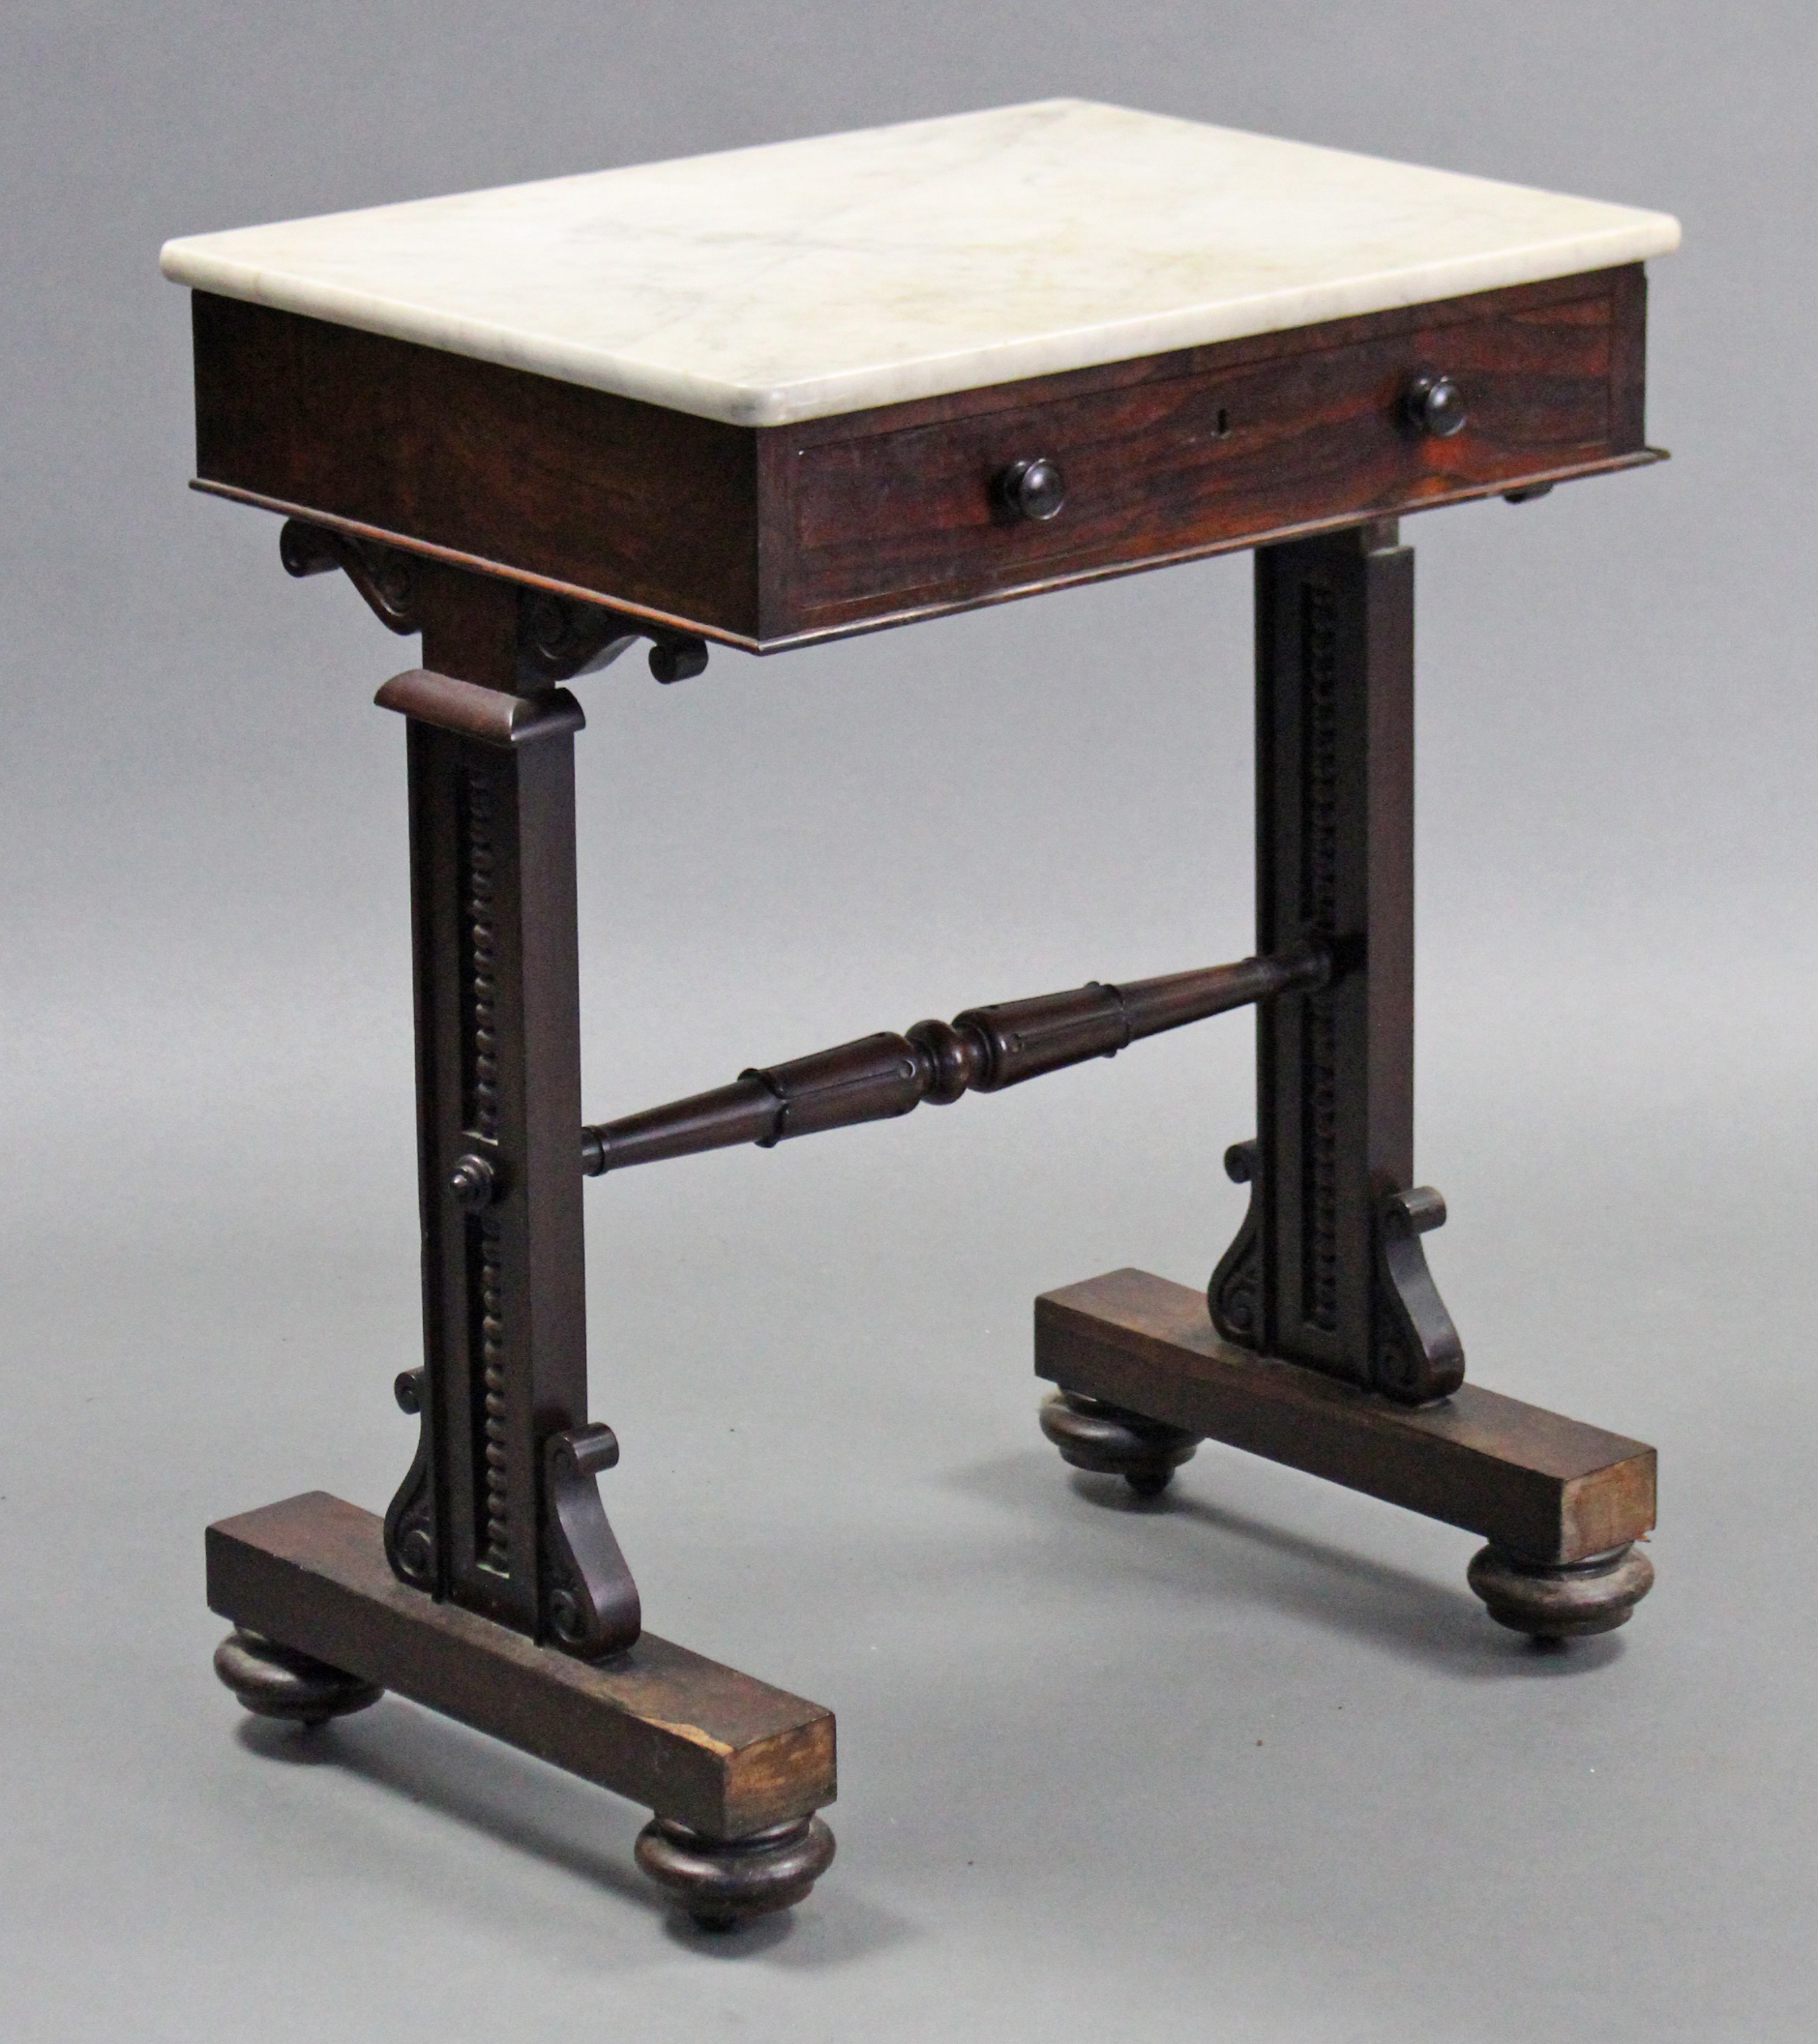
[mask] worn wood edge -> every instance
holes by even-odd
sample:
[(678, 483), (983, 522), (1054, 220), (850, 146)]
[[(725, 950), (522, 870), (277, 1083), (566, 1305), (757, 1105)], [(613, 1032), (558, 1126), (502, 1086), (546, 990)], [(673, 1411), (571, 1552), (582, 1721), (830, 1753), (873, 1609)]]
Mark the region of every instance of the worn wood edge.
[(1565, 1483), (1561, 1509), (1564, 1531), (1562, 1558), (1570, 1559), (1606, 1552), (1651, 1533), (1657, 1520), (1657, 1453), (1654, 1447), (1639, 1444), (1639, 1453), (1588, 1478), (1572, 1478)]
[[(1577, 1560), (1645, 1535), (1654, 1525), (1656, 1455), (1649, 1445), (1470, 1383), (1437, 1406), (1412, 1409), (1301, 1365), (1258, 1356), (1222, 1341), (1212, 1329), (1203, 1293), (1128, 1267), (1036, 1298), (1035, 1374), (1067, 1389), (1107, 1401), (1475, 1532), (1523, 1558), (1551, 1563)], [(1578, 1444), (1589, 1466), (1548, 1469), (1497, 1450), (1481, 1437), (1493, 1428), (1524, 1425)], [(1137, 1327), (1094, 1307), (1090, 1294), (1112, 1284), (1141, 1294), (1167, 1333)], [(1374, 1452), (1348, 1469), (1343, 1461), (1367, 1444)]]
[[(737, 1838), (809, 1814), (836, 1798), (835, 1723), (831, 1711), (646, 1632), (635, 1647), (601, 1664), (585, 1664), (454, 1604), (438, 1603), (396, 1581), (384, 1561), (381, 1519), (317, 1491), (218, 1522), (206, 1528), (208, 1604), (222, 1617), (317, 1657), (714, 1837)], [(730, 1724), (711, 1693), (731, 1680), (776, 1723), (753, 1735)], [(359, 1551), (356, 1570), (336, 1568), (329, 1557), (336, 1543), (351, 1536)]]

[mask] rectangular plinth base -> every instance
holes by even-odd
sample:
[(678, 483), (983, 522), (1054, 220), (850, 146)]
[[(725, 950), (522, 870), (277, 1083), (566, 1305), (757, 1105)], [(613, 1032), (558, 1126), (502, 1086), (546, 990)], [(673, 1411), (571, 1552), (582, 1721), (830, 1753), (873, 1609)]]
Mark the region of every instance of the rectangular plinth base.
[(1652, 1447), (1468, 1383), (1439, 1405), (1414, 1410), (1303, 1366), (1263, 1357), (1226, 1343), (1214, 1332), (1203, 1293), (1132, 1268), (1042, 1295), (1035, 1302), (1036, 1374), (1062, 1387), (1177, 1426), (1480, 1534), (1510, 1555), (1537, 1562), (1569, 1562), (1624, 1545), (1654, 1525), (1655, 1453)]
[(582, 1662), (398, 1582), (385, 1561), (380, 1518), (318, 1491), (211, 1525), (206, 1532), (208, 1605), (230, 1621), (381, 1685), (719, 1839), (735, 1838), (807, 1815), (835, 1797), (834, 1718), (829, 1711), (644, 1632), (633, 1648), (595, 1665)]

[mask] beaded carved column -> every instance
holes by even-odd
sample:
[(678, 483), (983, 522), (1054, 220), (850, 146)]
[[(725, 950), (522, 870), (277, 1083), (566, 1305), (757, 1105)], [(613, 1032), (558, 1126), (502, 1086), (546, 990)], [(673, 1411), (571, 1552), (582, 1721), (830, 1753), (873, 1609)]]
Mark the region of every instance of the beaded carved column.
[(1414, 561), (1390, 521), (1256, 551), (1258, 947), (1311, 941), (1332, 957), (1332, 982), (1264, 1004), (1258, 1014), (1258, 1139), (1230, 1152), (1226, 1169), (1253, 1185), (1250, 1217), (1212, 1279), (1211, 1318), (1227, 1339), (1418, 1405), (1446, 1395), (1463, 1380), (1463, 1348), (1428, 1274), (1417, 1235), (1445, 1219), (1439, 1195), (1413, 1186)]
[(577, 1133), (581, 1111), (572, 738), (584, 722), (578, 704), (561, 689), (525, 696), (421, 669), (388, 682), (377, 700), (407, 716), (425, 1345), (424, 1370), (400, 1379), (401, 1402), (422, 1413), (419, 1454), (386, 1519), (386, 1554), (400, 1579), (526, 1633), (592, 1657), (638, 1637), (638, 1599), (599, 1504), (592, 1474), (616, 1457), (610, 1430), (586, 1422), (583, 1241)]

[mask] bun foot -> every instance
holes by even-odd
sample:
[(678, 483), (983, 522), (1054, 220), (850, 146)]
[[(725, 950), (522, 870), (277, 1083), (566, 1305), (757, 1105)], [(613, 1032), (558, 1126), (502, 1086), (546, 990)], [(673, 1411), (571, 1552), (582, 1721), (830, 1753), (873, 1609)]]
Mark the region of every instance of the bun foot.
[(1155, 1496), (1168, 1486), (1177, 1467), (1195, 1455), (1199, 1437), (1186, 1430), (1147, 1418), (1085, 1395), (1061, 1391), (1045, 1400), (1039, 1414), (1041, 1429), (1069, 1466), (1090, 1472), (1121, 1476), (1140, 1496)]
[(379, 1701), (383, 1688), (246, 1629), (236, 1629), (218, 1645), (213, 1658), (215, 1673), (247, 1710), (257, 1715), (310, 1725), (363, 1709)]
[(1630, 1544), (1568, 1564), (1534, 1564), (1517, 1559), (1489, 1545), (1479, 1551), (1468, 1567), (1468, 1582), (1498, 1623), (1542, 1641), (1559, 1641), (1603, 1633), (1624, 1624), (1654, 1583), (1654, 1570), (1647, 1556)]
[(634, 1851), (639, 1866), (673, 1897), (698, 1926), (710, 1931), (730, 1931), (750, 1918), (786, 1909), (803, 1900), (834, 1858), (835, 1837), (819, 1816), (795, 1820), (736, 1840), (712, 1839), (676, 1821), (656, 1816), (639, 1836)]

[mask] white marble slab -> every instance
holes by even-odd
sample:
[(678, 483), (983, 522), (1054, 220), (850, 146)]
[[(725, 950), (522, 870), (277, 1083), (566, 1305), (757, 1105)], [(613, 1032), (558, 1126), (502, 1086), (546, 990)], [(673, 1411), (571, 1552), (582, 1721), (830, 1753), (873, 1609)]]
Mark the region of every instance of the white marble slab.
[(1680, 228), (1668, 216), (1080, 101), (1059, 100), (176, 240), (164, 246), (161, 267), (172, 281), (743, 425), (778, 424), (1601, 268), (1672, 251)]

